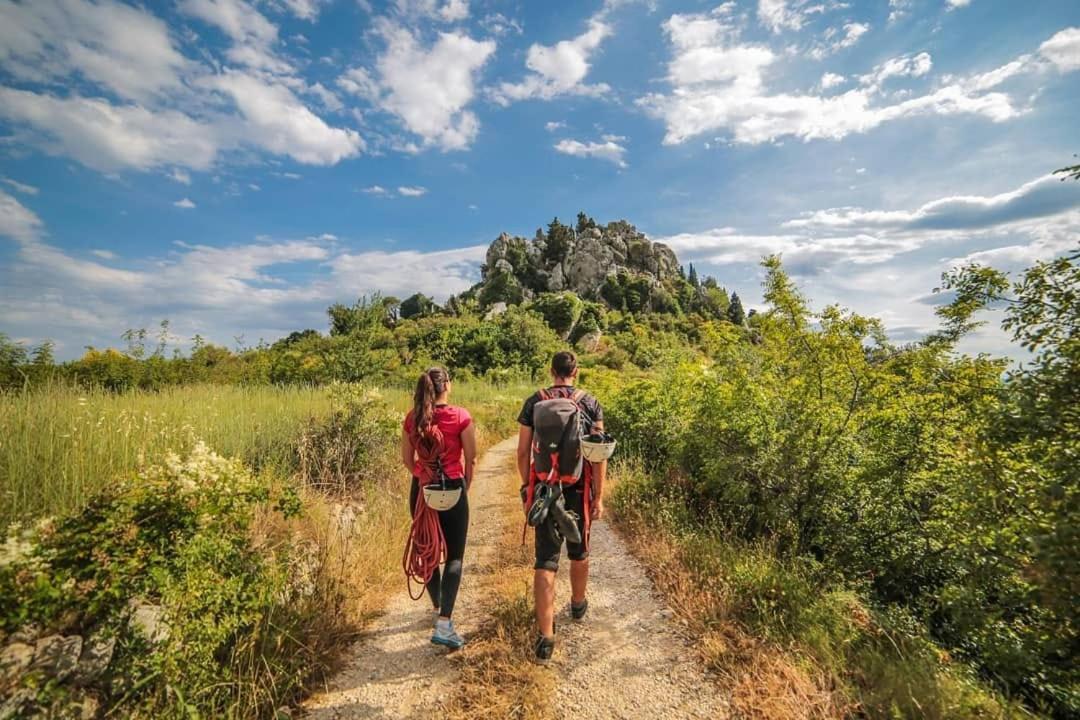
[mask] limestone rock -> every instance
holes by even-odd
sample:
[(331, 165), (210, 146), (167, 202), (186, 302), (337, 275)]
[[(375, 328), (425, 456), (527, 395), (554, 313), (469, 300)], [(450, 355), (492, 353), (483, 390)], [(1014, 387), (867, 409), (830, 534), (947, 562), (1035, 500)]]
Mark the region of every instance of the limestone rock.
[(537, 293), (571, 291), (584, 298), (599, 299), (599, 290), (607, 277), (623, 272), (646, 277), (655, 287), (672, 281), (679, 275), (679, 264), (674, 252), (665, 245), (652, 242), (632, 225), (623, 220), (602, 227), (590, 227), (573, 236), (561, 257), (551, 257), (548, 251), (546, 234), (540, 228), (533, 239), (511, 236), (504, 232), (493, 241), (487, 250), (483, 281), (479, 287), (501, 275), (510, 275), (522, 289), (524, 297), (531, 298)]
[(155, 644), (166, 640), (169, 634), (169, 628), (164, 619), (164, 609), (160, 606), (133, 599), (129, 603), (129, 608), (132, 612), (130, 619), (131, 626), (150, 642)]
[(577, 340), (577, 346), (580, 351), (586, 353), (592, 353), (597, 352), (601, 344), (602, 334), (601, 330), (594, 330), (584, 335)]
[(14, 642), (0, 650), (0, 678), (4, 684), (13, 681), (23, 674), (29, 667), (35, 655), (35, 645), (19, 642)]
[(486, 320), (490, 320), (506, 312), (507, 310), (507, 303), (500, 301), (492, 304), (483, 318)]
[(89, 684), (98, 678), (106, 671), (114, 653), (116, 642), (115, 637), (105, 637), (99, 634), (89, 637), (83, 646), (74, 675), (74, 683), (82, 685)]
[(50, 635), (39, 640), (36, 645), (33, 659), (31, 663), (31, 669), (39, 669), (60, 681), (67, 679), (75, 670), (78, 664), (83, 644), (83, 637), (76, 635), (72, 636)]

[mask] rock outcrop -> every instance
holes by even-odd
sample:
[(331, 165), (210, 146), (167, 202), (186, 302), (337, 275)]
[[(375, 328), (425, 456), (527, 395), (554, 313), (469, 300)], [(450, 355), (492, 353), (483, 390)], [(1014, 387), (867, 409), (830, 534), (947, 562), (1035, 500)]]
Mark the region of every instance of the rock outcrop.
[(559, 227), (557, 238), (538, 230), (532, 241), (502, 233), (488, 248), (482, 282), (477, 289), (482, 302), (529, 300), (538, 293), (571, 291), (586, 299), (602, 300), (601, 289), (608, 277), (623, 274), (646, 279), (651, 286), (666, 286), (678, 280), (680, 268), (675, 254), (667, 245), (652, 242), (632, 225), (624, 221), (617, 221), (602, 227), (591, 225), (576, 231), (566, 226)]

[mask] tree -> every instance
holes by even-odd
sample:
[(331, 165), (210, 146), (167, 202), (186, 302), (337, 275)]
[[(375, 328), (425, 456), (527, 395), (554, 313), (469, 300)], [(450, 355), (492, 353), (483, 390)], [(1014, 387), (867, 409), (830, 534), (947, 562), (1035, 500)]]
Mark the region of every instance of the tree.
[(407, 319), (426, 316), (432, 314), (436, 309), (436, 304), (432, 299), (420, 293), (416, 293), (405, 300), (400, 305), (400, 315), (402, 319)]
[(732, 293), (729, 305), (727, 309), (727, 319), (732, 323), (738, 326), (743, 326), (745, 323), (745, 313), (740, 299), (737, 293)]
[(690, 263), (689, 268), (688, 280), (691, 285), (696, 289), (700, 289), (700, 282), (695, 268), (694, 267), (693, 263)]
[(546, 238), (546, 245), (544, 253), (544, 260), (550, 264), (560, 262), (567, 256), (574, 239), (573, 229), (563, 224), (555, 217), (548, 227)]
[(1062, 174), (1066, 176), (1062, 180), (1070, 178), (1074, 180), (1080, 180), (1080, 164), (1064, 167), (1054, 171), (1054, 174)]
[(548, 325), (563, 338), (568, 337), (581, 316), (584, 305), (580, 298), (572, 292), (546, 293), (540, 296), (532, 305), (530, 309), (534, 310), (542, 315)]
[(577, 218), (576, 231), (579, 235), (589, 229), (598, 227), (597, 223), (592, 218), (588, 216), (582, 211), (577, 214)]

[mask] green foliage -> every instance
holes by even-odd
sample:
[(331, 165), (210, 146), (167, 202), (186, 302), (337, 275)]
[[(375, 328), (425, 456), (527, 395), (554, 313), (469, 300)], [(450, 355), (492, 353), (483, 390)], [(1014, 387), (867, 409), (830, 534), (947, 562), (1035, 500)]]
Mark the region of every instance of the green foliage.
[[(725, 313), (728, 320), (733, 324), (737, 326), (743, 326), (746, 321), (745, 313), (740, 299), (737, 293), (733, 293)], [(711, 304), (713, 308), (718, 309), (721, 303), (714, 300)]]
[(432, 299), (420, 293), (416, 293), (405, 300), (401, 302), (399, 311), (401, 319), (407, 319), (426, 316), (432, 314), (437, 310), (437, 306)]
[(481, 306), (488, 307), (497, 302), (501, 302), (511, 305), (520, 304), (524, 299), (524, 292), (516, 277), (511, 273), (503, 271), (497, 271), (489, 276), (480, 294), (479, 299)]
[(544, 261), (549, 264), (560, 262), (568, 253), (574, 241), (574, 232), (572, 228), (563, 224), (555, 217), (549, 225), (546, 235), (546, 243), (543, 256)]
[[(889, 612), (909, 613), (925, 632), (1001, 687), (1060, 718), (1078, 712), (1077, 626), (1078, 463), (1080, 353), (1077, 349), (1080, 285), (1075, 255), (1035, 265), (1005, 298), (999, 275), (968, 267), (948, 281), (958, 291), (955, 307), (942, 312), (947, 327), (927, 343), (900, 350), (888, 345), (879, 322), (830, 306), (815, 316), (774, 257), (766, 260), (765, 298), (770, 309), (755, 316), (753, 343), (739, 327), (702, 326), (700, 338), (713, 363), (683, 365), (607, 396), (608, 423), (626, 447), (636, 449), (657, 475), (682, 475), (690, 517), (740, 543), (765, 543), (783, 563), (811, 559)], [(1007, 302), (1005, 325), (1020, 343), (1037, 351), (1034, 363), (1002, 380), (1003, 362), (952, 355), (950, 342), (972, 326), (971, 315), (988, 302)], [(632, 348), (634, 339), (617, 336), (619, 347)]]
[(530, 309), (540, 314), (551, 329), (564, 337), (568, 337), (581, 317), (585, 305), (578, 296), (570, 291), (561, 293), (546, 293), (541, 295), (530, 305)]
[[(252, 547), (249, 532), (256, 513), (269, 512), (275, 501), (270, 487), (246, 471), (239, 462), (223, 459), (199, 443), (187, 458), (171, 455), (93, 500), (83, 512), (54, 521), (45, 521), (29, 532), (15, 527), (0, 569), (0, 628), (5, 634), (32, 624), (49, 633), (112, 636), (118, 641), (108, 673), (87, 688), (46, 682), (32, 671), (20, 680), (35, 693), (35, 703), (53, 715), (65, 715), (64, 705), (92, 692), (111, 713), (164, 717), (246, 715), (264, 713), (292, 694), (314, 659), (299, 637), (305, 605), (303, 589), (288, 582), (289, 548), (281, 545), (272, 553)], [(157, 630), (132, 620), (138, 606), (156, 607)], [(261, 665), (248, 674), (248, 654), (261, 655)]]
[(585, 213), (582, 211), (577, 214), (576, 232), (580, 234), (590, 229), (598, 228), (597, 223)]

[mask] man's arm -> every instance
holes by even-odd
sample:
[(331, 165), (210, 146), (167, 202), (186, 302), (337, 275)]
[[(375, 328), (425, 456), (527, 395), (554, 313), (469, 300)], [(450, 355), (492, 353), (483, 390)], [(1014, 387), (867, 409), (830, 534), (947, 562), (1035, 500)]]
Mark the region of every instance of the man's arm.
[[(603, 489), (607, 471), (608, 460), (597, 463), (591, 463), (593, 475), (592, 474), (593, 497), (590, 512), (591, 519), (596, 520), (602, 518), (604, 513), (603, 494)], [(604, 431), (604, 426), (603, 421), (601, 420), (594, 423), (593, 428), (597, 431)]]
[(526, 485), (529, 480), (531, 465), (531, 450), (533, 435), (533, 428), (523, 424), (519, 426), (519, 431), (517, 451), (517, 466), (522, 485)]

